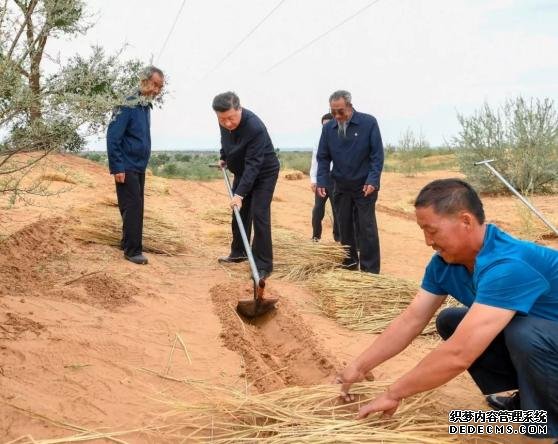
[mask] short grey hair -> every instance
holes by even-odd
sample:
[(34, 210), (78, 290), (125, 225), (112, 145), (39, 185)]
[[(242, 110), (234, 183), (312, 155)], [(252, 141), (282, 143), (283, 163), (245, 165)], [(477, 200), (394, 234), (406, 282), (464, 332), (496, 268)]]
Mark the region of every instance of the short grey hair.
[(338, 90), (331, 94), (331, 95), (329, 99), (330, 104), (331, 102), (336, 100), (343, 99), (345, 100), (346, 104), (351, 105), (352, 103), (352, 98), (351, 93), (345, 90)]
[(231, 109), (239, 110), (240, 106), (240, 102), (239, 98), (236, 93), (232, 92), (233, 91), (229, 91), (217, 95), (214, 99), (212, 105), (213, 110), (217, 112), (225, 112)]
[(151, 79), (154, 74), (158, 74), (161, 78), (164, 78), (164, 74), (162, 70), (152, 65), (151, 65), (142, 69), (141, 73), (140, 74), (140, 79), (141, 81), (145, 81)]

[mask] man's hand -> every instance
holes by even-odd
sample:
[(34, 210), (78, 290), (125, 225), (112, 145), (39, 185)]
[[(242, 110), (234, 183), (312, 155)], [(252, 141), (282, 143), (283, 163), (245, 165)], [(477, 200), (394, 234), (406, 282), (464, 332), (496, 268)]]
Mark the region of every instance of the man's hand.
[(317, 184), (315, 183), (311, 183), (311, 188), (314, 194), (316, 193), (317, 189)]
[(356, 382), (359, 382), (365, 379), (365, 373), (361, 370), (358, 367), (355, 363), (351, 363), (350, 365), (345, 368), (342, 372), (337, 375), (335, 379), (335, 383), (341, 384), (340, 397), (347, 402), (354, 401), (354, 395), (350, 394), (349, 391), (352, 384)]
[(375, 191), (375, 187), (373, 185), (365, 184), (363, 187), (364, 198), (371, 194)]
[(225, 160), (219, 160), (218, 164), (221, 169), (226, 168), (227, 164)]
[(115, 182), (118, 183), (125, 183), (125, 173), (123, 172), (121, 173), (116, 173), (114, 174)]
[(324, 187), (317, 187), (317, 193), (320, 197), (325, 198), (327, 195), (327, 189)]
[(382, 412), (382, 418), (387, 417), (391, 417), (395, 412), (399, 406), (400, 400), (392, 396), (388, 388), (388, 390), (378, 397), (371, 402), (367, 404), (360, 409), (356, 418), (361, 419), (366, 418), (370, 414), (376, 412)]
[(230, 202), (230, 207), (233, 208), (236, 206), (239, 210), (241, 209), (242, 205), (242, 197), (238, 195), (234, 195)]

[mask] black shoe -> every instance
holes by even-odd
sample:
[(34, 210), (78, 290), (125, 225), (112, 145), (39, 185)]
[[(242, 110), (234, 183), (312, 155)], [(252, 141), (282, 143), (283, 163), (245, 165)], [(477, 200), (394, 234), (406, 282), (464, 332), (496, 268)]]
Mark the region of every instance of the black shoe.
[(316, 243), (320, 242), (320, 238), (315, 236), (311, 238), (311, 241), (315, 243)]
[(258, 270), (258, 272), (260, 279), (264, 279), (265, 280), (271, 273), (271, 272), (266, 270), (260, 269), (262, 270)]
[(143, 265), (148, 264), (148, 259), (142, 254), (131, 256), (124, 254), (124, 258), (127, 260), (136, 264)]
[(490, 395), (486, 396), (486, 401), (490, 407), (496, 410), (521, 410), (519, 391), (517, 391), (510, 396), (504, 396)]
[(243, 262), (248, 260), (248, 258), (244, 256), (235, 256), (235, 257), (228, 255), (230, 256), (222, 256), (218, 258), (218, 262), (221, 263), (238, 263)]
[(353, 270), (358, 270), (358, 263), (356, 262), (344, 262), (341, 267), (347, 270), (350, 270), (355, 271)]

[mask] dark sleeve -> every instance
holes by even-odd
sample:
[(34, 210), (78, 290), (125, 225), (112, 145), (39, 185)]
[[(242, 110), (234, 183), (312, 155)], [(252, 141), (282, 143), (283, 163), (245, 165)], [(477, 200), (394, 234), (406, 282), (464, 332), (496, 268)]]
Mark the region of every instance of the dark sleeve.
[(251, 191), (255, 180), (259, 174), (264, 161), (264, 149), (268, 140), (266, 131), (264, 127), (254, 125), (252, 129), (253, 135), (246, 145), (245, 158), (244, 160), (245, 164), (239, 184), (235, 190), (235, 193), (243, 197)]
[(318, 147), (317, 156), (316, 155), (318, 165), (317, 172), (317, 186), (322, 188), (329, 187), (331, 158), (329, 150), (329, 145), (327, 142), (327, 135), (325, 126), (322, 127), (322, 131)]
[(382, 140), (378, 124), (375, 118), (374, 120), (370, 136), (370, 142), (371, 148), (369, 158), (369, 171), (365, 184), (372, 185), (378, 190), (380, 186), (380, 178), (383, 167), (384, 159), (384, 152)]
[(113, 174), (125, 172), (125, 167), (123, 157), (123, 148), (122, 143), (124, 135), (130, 119), (131, 111), (130, 107), (120, 107), (113, 112), (113, 116), (107, 130), (107, 151), (110, 173)]
[(222, 160), (226, 161), (225, 151), (224, 151), (223, 127), (219, 126), (221, 136), (220, 140), (221, 144), (220, 153), (220, 160)]

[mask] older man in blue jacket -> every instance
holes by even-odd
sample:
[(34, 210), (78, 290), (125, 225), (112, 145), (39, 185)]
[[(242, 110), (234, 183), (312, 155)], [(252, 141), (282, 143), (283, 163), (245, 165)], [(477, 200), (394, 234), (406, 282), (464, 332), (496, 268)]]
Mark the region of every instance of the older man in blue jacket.
[(148, 260), (143, 254), (142, 247), (145, 171), (151, 154), (150, 111), (152, 107), (151, 101), (160, 94), (164, 85), (164, 76), (162, 71), (155, 67), (151, 66), (146, 68), (142, 74), (138, 95), (129, 98), (128, 103), (116, 109), (107, 131), (107, 149), (110, 173), (114, 175), (119, 208), (123, 222), (121, 247), (127, 260), (137, 264), (147, 264)]
[[(348, 246), (349, 250), (343, 265), (349, 269), (358, 269), (359, 263), (362, 272), (380, 273), (380, 251), (377, 224), (375, 214), (375, 204), (377, 199), (384, 159), (383, 145), (377, 121), (373, 116), (353, 110), (351, 95), (348, 91), (340, 90), (333, 93), (329, 98), (330, 109), (335, 119), (323, 126), (317, 154), (318, 166), (317, 182), (319, 195), (325, 197), (330, 179), (330, 163), (333, 163), (331, 174), (334, 204), (339, 227), (341, 244)], [(358, 228), (359, 233), (355, 237), (354, 228), (355, 224)], [(358, 219), (354, 225), (353, 209)], [(356, 238), (359, 242), (360, 258), (357, 249)]]

